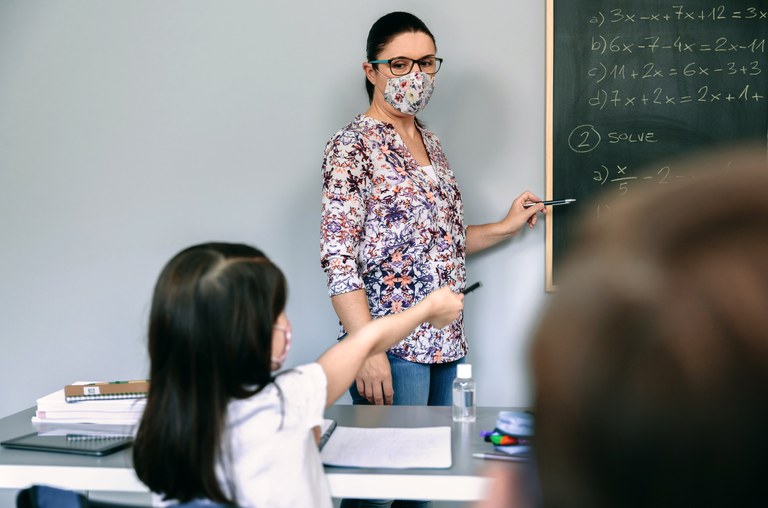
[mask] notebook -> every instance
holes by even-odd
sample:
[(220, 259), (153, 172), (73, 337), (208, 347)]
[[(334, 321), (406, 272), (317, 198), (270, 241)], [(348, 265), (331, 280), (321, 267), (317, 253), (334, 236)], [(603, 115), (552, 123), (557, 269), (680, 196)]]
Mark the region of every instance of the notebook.
[(66, 385), (64, 389), (65, 398), (66, 402), (73, 402), (89, 400), (105, 400), (124, 399), (143, 398), (147, 396), (149, 389), (149, 381), (145, 380), (132, 380), (130, 381), (121, 381), (86, 383), (78, 383)]
[(391, 468), (395, 469), (412, 468), (448, 468), (452, 466), (451, 443), (451, 427), (403, 428), (366, 428), (337, 426), (321, 452), (322, 463), (328, 466), (369, 468)]

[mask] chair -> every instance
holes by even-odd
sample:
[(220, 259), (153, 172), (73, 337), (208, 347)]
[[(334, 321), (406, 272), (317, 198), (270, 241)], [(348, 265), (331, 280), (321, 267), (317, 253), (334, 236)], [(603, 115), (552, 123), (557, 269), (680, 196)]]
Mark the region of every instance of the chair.
[(17, 496), (16, 503), (17, 508), (142, 508), (142, 507), (120, 504), (98, 502), (89, 500), (83, 495), (72, 491), (41, 485), (35, 485), (28, 488), (21, 490)]
[[(70, 490), (61, 489), (42, 485), (34, 485), (28, 488), (21, 490), (17, 496), (16, 504), (17, 508), (150, 508), (150, 507), (90, 500), (83, 495)], [(168, 508), (238, 508), (233, 505), (226, 505), (193, 501), (188, 503), (174, 505)]]

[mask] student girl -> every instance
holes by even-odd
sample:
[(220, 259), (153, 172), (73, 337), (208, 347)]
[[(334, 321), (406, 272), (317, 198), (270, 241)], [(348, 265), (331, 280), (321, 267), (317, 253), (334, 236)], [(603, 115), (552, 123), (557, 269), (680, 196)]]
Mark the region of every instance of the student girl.
[(329, 349), (316, 362), (275, 374), (285, 361), (291, 342), (291, 325), (285, 313), (287, 290), (283, 273), (260, 251), (247, 245), (212, 243), (188, 247), (170, 260), (161, 273), (154, 292), (150, 316), (148, 345), (152, 385), (133, 449), (134, 467), (139, 478), (155, 493), (169, 501), (187, 502), (202, 499), (248, 507), (332, 507), (331, 498), (316, 443), (317, 426), (321, 424), (324, 410), (348, 388), (366, 357), (386, 350), (425, 321), (440, 329), (457, 319), (463, 307), (463, 297), (446, 287), (433, 292), (413, 307), (398, 314), (377, 319)]

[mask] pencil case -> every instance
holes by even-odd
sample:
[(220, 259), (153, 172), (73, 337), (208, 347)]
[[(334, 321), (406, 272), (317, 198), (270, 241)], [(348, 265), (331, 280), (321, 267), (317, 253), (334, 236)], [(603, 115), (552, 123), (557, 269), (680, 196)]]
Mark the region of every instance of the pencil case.
[(532, 452), (531, 446), (525, 445), (521, 445), (503, 446), (495, 445), (495, 450), (509, 455), (524, 456), (530, 456)]
[(532, 413), (523, 411), (500, 411), (496, 423), (496, 431), (513, 436), (530, 437), (534, 436), (534, 421)]

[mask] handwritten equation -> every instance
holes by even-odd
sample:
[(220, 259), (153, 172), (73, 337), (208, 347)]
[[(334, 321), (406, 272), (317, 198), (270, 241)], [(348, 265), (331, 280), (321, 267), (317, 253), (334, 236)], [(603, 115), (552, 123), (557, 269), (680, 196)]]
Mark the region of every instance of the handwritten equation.
[(716, 88), (706, 85), (698, 88), (694, 94), (679, 95), (672, 92), (667, 92), (663, 87), (658, 87), (646, 93), (628, 94), (616, 89), (612, 90), (598, 89), (588, 100), (589, 106), (602, 110), (608, 107), (622, 107), (626, 108), (647, 107), (666, 107), (690, 104), (702, 105), (719, 103), (728, 104), (739, 102), (749, 104), (765, 102), (767, 96), (756, 87), (746, 85), (740, 89), (730, 89)]
[[(680, 173), (671, 165), (659, 165), (651, 168), (645, 167), (637, 169), (628, 164), (623, 163), (601, 164), (592, 171), (592, 180), (596, 186), (601, 188), (613, 185), (615, 191), (609, 191), (601, 196), (608, 199), (613, 195), (623, 196), (628, 194), (635, 188), (642, 185), (656, 185), (663, 186), (686, 180), (698, 178), (695, 173)], [(592, 205), (597, 218), (602, 219), (611, 213), (611, 206), (605, 202), (595, 201)]]
[(616, 164), (610, 166), (606, 165), (602, 165), (593, 171), (593, 180), (602, 186), (607, 182), (617, 184), (617, 190), (620, 195), (626, 194), (630, 189), (629, 184), (637, 180), (652, 181), (661, 185), (669, 184), (677, 180), (681, 180), (694, 177), (691, 175), (684, 175), (674, 174), (669, 165), (665, 165), (658, 168), (643, 172), (643, 176), (633, 175), (631, 169), (628, 165)]
[(734, 9), (730, 6), (722, 5), (704, 9), (691, 7), (682, 4), (671, 6), (669, 11), (661, 12), (651, 12), (639, 13), (617, 8), (606, 11), (599, 11), (589, 18), (589, 23), (601, 27), (607, 24), (628, 23), (639, 23), (646, 22), (650, 23), (681, 22), (714, 22), (730, 20), (759, 21), (768, 21), (768, 8), (758, 5), (741, 9)]
[[(652, 109), (717, 105), (753, 105), (765, 102), (766, 96), (764, 73), (768, 24), (768, 6), (756, 5), (738, 8), (722, 5), (706, 8), (691, 8), (685, 3), (656, 7), (658, 12), (635, 12), (628, 9), (599, 10), (588, 16), (587, 26), (593, 26), (582, 37), (580, 43), (587, 64), (581, 78), (587, 86), (579, 98), (591, 110), (618, 109)], [(695, 22), (708, 23), (706, 27), (687, 30), (681, 26)], [(640, 29), (623, 28), (627, 24), (646, 24)]]
[(592, 37), (590, 49), (598, 54), (621, 53), (633, 54), (642, 51), (652, 53), (666, 50), (681, 53), (705, 53), (709, 52), (724, 53), (744, 52), (754, 54), (765, 54), (766, 38), (753, 38), (749, 40), (738, 40), (725, 37), (719, 37), (705, 42), (701, 42), (679, 36), (674, 39), (668, 39), (654, 35), (635, 42), (624, 36), (608, 36), (598, 35)]
[(587, 70), (587, 78), (594, 78), (595, 83), (599, 84), (607, 80), (621, 81), (626, 80), (649, 80), (669, 78), (678, 79), (678, 76), (688, 77), (733, 76), (758, 76), (763, 73), (763, 64), (758, 60), (740, 62), (732, 61), (713, 67), (705, 62), (693, 61), (686, 63), (679, 68), (660, 65), (654, 62), (640, 62), (635, 65), (619, 64), (606, 64), (601, 61), (596, 62), (596, 65)]

